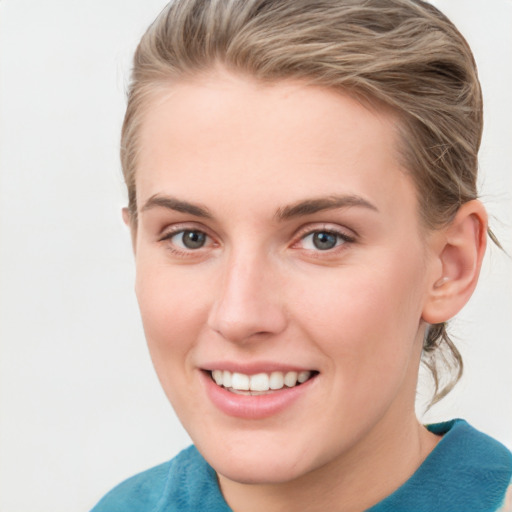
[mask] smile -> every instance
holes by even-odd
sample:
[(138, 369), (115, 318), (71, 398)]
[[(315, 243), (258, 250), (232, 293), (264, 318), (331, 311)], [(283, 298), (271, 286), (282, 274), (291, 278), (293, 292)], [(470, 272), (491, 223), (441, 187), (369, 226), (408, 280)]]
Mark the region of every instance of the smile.
[(224, 370), (217, 369), (210, 372), (212, 378), (217, 385), (235, 394), (251, 395), (264, 394), (285, 388), (292, 388), (304, 383), (313, 377), (316, 372), (312, 371), (290, 371), (284, 372), (278, 371), (274, 371), (270, 373), (260, 373), (252, 375)]
[(199, 375), (207, 396), (216, 409), (225, 415), (247, 420), (256, 420), (265, 419), (291, 409), (297, 401), (302, 401), (312, 396), (313, 389), (318, 388), (320, 372), (316, 370), (307, 370), (299, 368), (284, 368), (279, 370), (275, 363), (256, 363), (242, 367), (232, 362), (225, 365), (213, 364), (208, 368), (202, 368)]

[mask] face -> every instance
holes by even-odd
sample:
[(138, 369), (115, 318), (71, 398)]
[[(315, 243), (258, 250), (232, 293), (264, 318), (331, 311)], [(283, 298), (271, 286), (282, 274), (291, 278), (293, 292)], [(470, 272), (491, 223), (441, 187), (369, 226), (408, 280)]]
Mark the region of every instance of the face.
[(422, 314), (429, 272), (428, 239), (420, 224), (415, 188), (408, 174), (400, 168), (396, 154), (396, 127), (391, 115), (370, 110), (338, 92), (291, 82), (267, 85), (219, 71), (207, 77), (175, 85), (155, 97), (145, 115), (140, 135), (140, 154), (137, 172), (138, 227), (134, 230), (136, 261), (136, 290), (152, 360), (166, 394), (197, 447), (221, 476), (241, 482), (286, 482), (354, 458), (413, 414), (415, 389), (423, 335)]

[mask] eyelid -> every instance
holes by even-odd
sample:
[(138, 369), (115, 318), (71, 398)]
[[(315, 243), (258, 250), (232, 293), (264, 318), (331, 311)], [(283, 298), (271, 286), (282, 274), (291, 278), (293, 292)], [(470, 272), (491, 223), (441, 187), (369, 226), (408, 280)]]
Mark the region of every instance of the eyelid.
[[(184, 222), (167, 226), (158, 234), (157, 242), (167, 244), (167, 249), (174, 255), (186, 257), (192, 257), (201, 255), (206, 250), (216, 247), (218, 244), (208, 228), (203, 225), (191, 222)], [(186, 231), (199, 232), (204, 233), (209, 241), (202, 247), (195, 249), (189, 249), (174, 245), (171, 241), (172, 238), (177, 235)]]
[(339, 235), (340, 236), (348, 241), (356, 241), (358, 235), (354, 230), (330, 223), (316, 223), (314, 224), (309, 224), (300, 228), (295, 234), (294, 238), (298, 241), (302, 239), (311, 234), (318, 232), (327, 232)]
[(167, 225), (159, 232), (158, 237), (158, 241), (162, 241), (167, 239), (178, 233), (185, 231), (196, 231), (201, 232), (207, 235), (208, 237), (213, 238), (213, 237), (209, 229), (205, 226), (199, 223), (191, 222), (179, 222), (171, 225)]
[(294, 242), (292, 243), (292, 247), (296, 247), (307, 237), (316, 233), (323, 232), (330, 233), (340, 237), (342, 241), (334, 247), (323, 251), (319, 249), (317, 250), (304, 249), (304, 251), (331, 254), (347, 244), (353, 243), (357, 241), (357, 236), (354, 231), (347, 228), (344, 228), (338, 225), (327, 223), (323, 223), (319, 224), (309, 224), (306, 226), (300, 228), (296, 233), (294, 237)]

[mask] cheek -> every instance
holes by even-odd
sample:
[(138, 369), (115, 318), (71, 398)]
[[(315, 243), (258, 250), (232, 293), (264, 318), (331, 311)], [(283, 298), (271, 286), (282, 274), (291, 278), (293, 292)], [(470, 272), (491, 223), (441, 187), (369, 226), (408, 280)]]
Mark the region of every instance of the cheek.
[(417, 337), (422, 307), (422, 275), (417, 266), (404, 264), (394, 257), (375, 265), (343, 270), (323, 281), (318, 279), (310, 294), (302, 294), (302, 325), (319, 347), (331, 360), (333, 367), (342, 368), (342, 377), (354, 382), (363, 383), (403, 373), (409, 362)]
[(183, 359), (191, 349), (206, 321), (207, 314), (203, 302), (204, 294), (193, 285), (194, 281), (187, 277), (186, 273), (181, 272), (171, 272), (169, 268), (158, 264), (145, 264), (141, 257), (137, 264), (136, 293), (140, 309), (146, 337), (153, 362), (158, 373), (164, 368), (183, 366)]
[(194, 380), (193, 366), (191, 360), (197, 340), (201, 338), (201, 329), (205, 327), (207, 315), (204, 305), (204, 290), (200, 290), (195, 282), (181, 272), (173, 272), (168, 266), (152, 262), (146, 265), (138, 255), (136, 285), (136, 293), (141, 313), (147, 344), (156, 374), (169, 401), (180, 418), (186, 422), (187, 415), (201, 406), (198, 396), (192, 392), (183, 394), (183, 390), (189, 390)]

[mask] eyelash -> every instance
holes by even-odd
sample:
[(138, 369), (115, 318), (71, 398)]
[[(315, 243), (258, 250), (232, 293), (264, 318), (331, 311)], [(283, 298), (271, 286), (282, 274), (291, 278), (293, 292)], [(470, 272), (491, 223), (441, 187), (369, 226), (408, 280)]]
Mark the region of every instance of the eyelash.
[[(297, 241), (291, 245), (292, 249), (296, 247), (309, 237), (313, 237), (316, 234), (324, 234), (336, 237), (336, 245), (331, 248), (321, 249), (303, 249), (319, 258), (323, 255), (336, 253), (341, 250), (346, 249), (346, 245), (356, 242), (356, 237), (349, 235), (341, 230), (326, 225), (325, 227), (317, 228), (306, 227), (296, 235)], [(168, 248), (173, 254), (183, 257), (190, 257), (199, 256), (201, 249), (208, 247), (208, 241), (202, 246), (196, 249), (188, 248), (179, 248), (171, 241), (174, 237), (181, 234), (183, 236), (186, 232), (201, 234), (210, 240), (210, 245), (213, 240), (211, 236), (203, 229), (196, 228), (192, 226), (176, 226), (158, 239), (158, 242), (168, 242)]]
[(321, 257), (324, 255), (336, 253), (341, 250), (345, 250), (347, 244), (356, 243), (356, 237), (348, 234), (342, 230), (329, 226), (323, 226), (325, 227), (315, 228), (308, 227), (298, 234), (299, 240), (292, 245), (295, 246), (305, 241), (308, 237), (312, 237), (316, 234), (324, 234), (336, 237), (336, 246), (329, 248), (323, 250), (318, 248), (314, 249), (304, 249), (317, 257)]
[(193, 253), (199, 253), (204, 246), (199, 247), (198, 249), (182, 248), (176, 246), (172, 241), (173, 238), (178, 235), (182, 235), (188, 232), (193, 233), (201, 234), (211, 241), (212, 237), (208, 235), (204, 229), (197, 228), (192, 226), (175, 226), (173, 229), (167, 232), (162, 236), (158, 240), (158, 242), (168, 242), (167, 247), (172, 253), (178, 256), (188, 257), (192, 257), (198, 255)]

